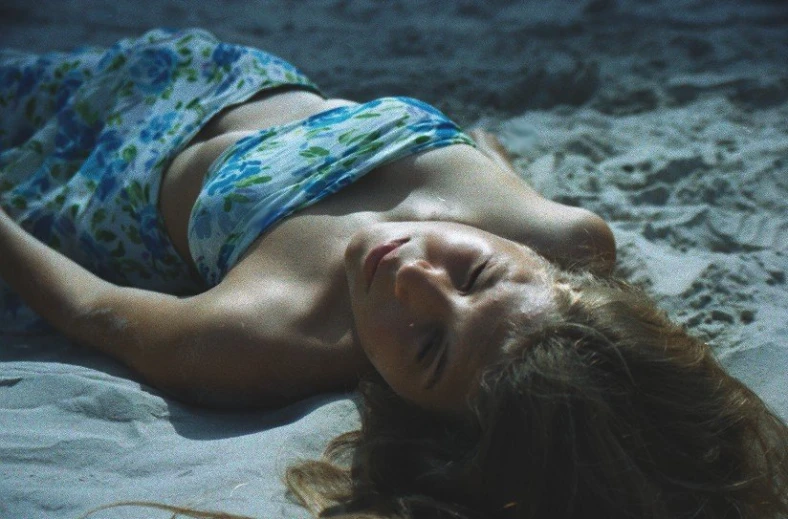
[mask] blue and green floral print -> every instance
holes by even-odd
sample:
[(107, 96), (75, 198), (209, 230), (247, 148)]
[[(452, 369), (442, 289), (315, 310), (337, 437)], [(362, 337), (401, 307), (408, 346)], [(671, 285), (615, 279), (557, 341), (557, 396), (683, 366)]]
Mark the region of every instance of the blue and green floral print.
[(209, 285), (217, 284), (258, 236), (283, 218), (313, 204), (359, 179), (373, 169), (400, 158), (427, 150), (454, 144), (473, 144), (473, 140), (435, 108), (412, 98), (380, 98), (364, 104), (339, 107), (299, 121), (262, 130), (235, 143), (212, 164), (191, 215), (188, 234), (190, 251), (200, 274)]
[[(172, 31), (155, 29), (139, 38), (122, 40), (107, 49), (85, 48), (72, 52), (35, 55), (17, 51), (0, 50), (0, 203), (12, 217), (35, 236), (111, 282), (173, 293), (195, 292), (203, 287), (173, 248), (157, 209), (161, 176), (173, 158), (214, 114), (227, 106), (243, 102), (262, 90), (284, 85), (295, 85), (318, 92), (318, 88), (292, 65), (275, 56), (255, 49), (219, 42), (211, 33), (197, 29)], [(0, 315), (17, 312), (21, 323), (25, 310), (17, 298), (0, 280)]]

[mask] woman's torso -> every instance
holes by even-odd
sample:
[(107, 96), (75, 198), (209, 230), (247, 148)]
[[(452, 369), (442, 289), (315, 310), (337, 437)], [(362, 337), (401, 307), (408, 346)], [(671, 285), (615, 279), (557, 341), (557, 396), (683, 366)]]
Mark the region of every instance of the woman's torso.
[[(560, 214), (564, 209), (538, 196), (510, 172), (495, 166), (478, 150), (469, 146), (448, 146), (405, 158), (380, 167), (329, 197), (284, 219), (263, 232), (212, 293), (233, 302), (265, 297), (268, 306), (277, 308), (276, 325), (302, 337), (350, 352), (354, 350), (353, 321), (344, 270), (345, 247), (352, 235), (360, 228), (374, 223), (390, 221), (451, 221), (469, 224), (517, 241), (528, 242), (519, 237), (533, 235), (532, 246), (540, 249), (539, 236), (543, 233), (536, 221), (548, 213)], [(212, 119), (172, 162), (162, 180), (159, 203), (166, 229), (179, 253), (191, 263), (188, 239), (189, 218), (209, 167), (228, 147), (243, 137), (265, 128), (297, 120), (337, 107), (354, 103), (339, 99), (325, 99), (311, 92), (291, 89), (263, 93), (240, 105), (226, 109)]]
[[(467, 220), (469, 215), (456, 195), (444, 192), (442, 197), (430, 177), (430, 168), (412, 168), (414, 157), (382, 167), (326, 199), (283, 220), (262, 234), (228, 275), (217, 292), (232, 291), (236, 285), (278, 285), (284, 287), (279, 293), (286, 295), (290, 315), (283, 317), (304, 333), (328, 343), (349, 346), (352, 316), (345, 286), (343, 262), (345, 244), (358, 227), (382, 221), (431, 220), (438, 219)], [(162, 178), (159, 205), (166, 228), (177, 251), (191, 263), (188, 239), (189, 218), (210, 165), (233, 143), (259, 130), (301, 119), (340, 106), (356, 104), (342, 99), (325, 99), (312, 92), (297, 89), (281, 90), (256, 95), (249, 102), (226, 109), (212, 119), (174, 159)], [(419, 160), (423, 161), (432, 152), (426, 152)], [(412, 170), (403, 176), (403, 168)]]
[(338, 99), (325, 99), (311, 91), (286, 87), (264, 91), (242, 104), (225, 109), (210, 120), (179, 154), (175, 156), (162, 178), (159, 202), (159, 207), (165, 222), (166, 229), (176, 249), (186, 261), (192, 262), (188, 242), (188, 225), (192, 209), (203, 185), (205, 176), (210, 166), (226, 149), (239, 140), (260, 130), (305, 118), (329, 109), (355, 103)]

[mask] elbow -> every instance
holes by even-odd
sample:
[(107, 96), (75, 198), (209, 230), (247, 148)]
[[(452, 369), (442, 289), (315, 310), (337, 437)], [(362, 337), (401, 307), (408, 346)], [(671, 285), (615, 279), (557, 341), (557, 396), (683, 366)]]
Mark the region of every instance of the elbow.
[(574, 259), (574, 267), (590, 271), (595, 274), (603, 276), (610, 275), (615, 265), (616, 257), (616, 244), (614, 235), (610, 227), (603, 219), (593, 212), (580, 208), (580, 212), (569, 227), (567, 243), (570, 247), (569, 256)]

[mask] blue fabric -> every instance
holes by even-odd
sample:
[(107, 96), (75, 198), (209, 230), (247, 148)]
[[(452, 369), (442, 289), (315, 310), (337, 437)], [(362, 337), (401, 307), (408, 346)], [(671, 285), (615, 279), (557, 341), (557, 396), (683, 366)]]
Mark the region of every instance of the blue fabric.
[[(240, 103), (262, 90), (290, 84), (317, 91), (317, 87), (290, 64), (273, 55), (254, 49), (220, 42), (205, 30), (192, 29), (181, 31), (152, 30), (139, 38), (121, 40), (108, 49), (86, 48), (72, 52), (37, 55), (5, 50), (0, 52), (0, 203), (17, 222), (43, 241), (111, 282), (172, 293), (196, 292), (204, 287), (173, 248), (158, 211), (158, 195), (162, 175), (171, 161), (211, 117), (229, 105)], [(1, 322), (29, 323), (35, 317), (0, 280), (0, 316), (11, 316)]]
[(217, 284), (259, 235), (289, 215), (313, 204), (359, 179), (373, 169), (407, 155), (454, 144), (473, 144), (473, 140), (435, 108), (412, 98), (397, 97), (379, 99), (363, 104), (340, 107), (294, 122), (262, 130), (231, 145), (211, 166), (190, 218), (188, 234), (190, 251), (202, 277), (210, 285)]
[[(90, 48), (39, 55), (0, 50), (0, 203), (12, 217), (36, 237), (111, 282), (170, 293), (195, 293), (219, 282), (247, 248), (263, 232), (283, 218), (328, 196), (379, 166), (407, 155), (451, 144), (473, 144), (472, 140), (438, 110), (412, 98), (385, 98), (362, 104), (338, 108), (259, 132), (232, 145), (211, 167), (189, 221), (189, 246), (203, 280), (195, 279), (187, 262), (175, 251), (158, 210), (161, 177), (172, 160), (213, 116), (226, 107), (243, 102), (262, 90), (288, 85), (319, 92), (319, 88), (290, 64), (258, 49), (223, 43), (202, 29), (175, 31), (156, 29), (138, 38), (121, 40), (108, 49)], [(40, 325), (37, 318), (1, 280), (0, 315), (6, 332), (11, 321), (21, 330)]]

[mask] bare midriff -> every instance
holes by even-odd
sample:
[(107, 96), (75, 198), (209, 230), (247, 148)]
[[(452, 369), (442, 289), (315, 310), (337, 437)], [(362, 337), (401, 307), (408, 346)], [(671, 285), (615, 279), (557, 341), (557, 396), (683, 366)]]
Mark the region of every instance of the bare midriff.
[(187, 237), (188, 223), (192, 208), (202, 187), (203, 180), (211, 164), (230, 146), (242, 138), (262, 129), (295, 121), (336, 107), (355, 104), (349, 101), (340, 99), (325, 99), (314, 92), (298, 89), (276, 89), (255, 96), (245, 103), (227, 108), (212, 118), (173, 160), (163, 176), (160, 187), (159, 206), (166, 228), (175, 248), (184, 259), (191, 263)]

